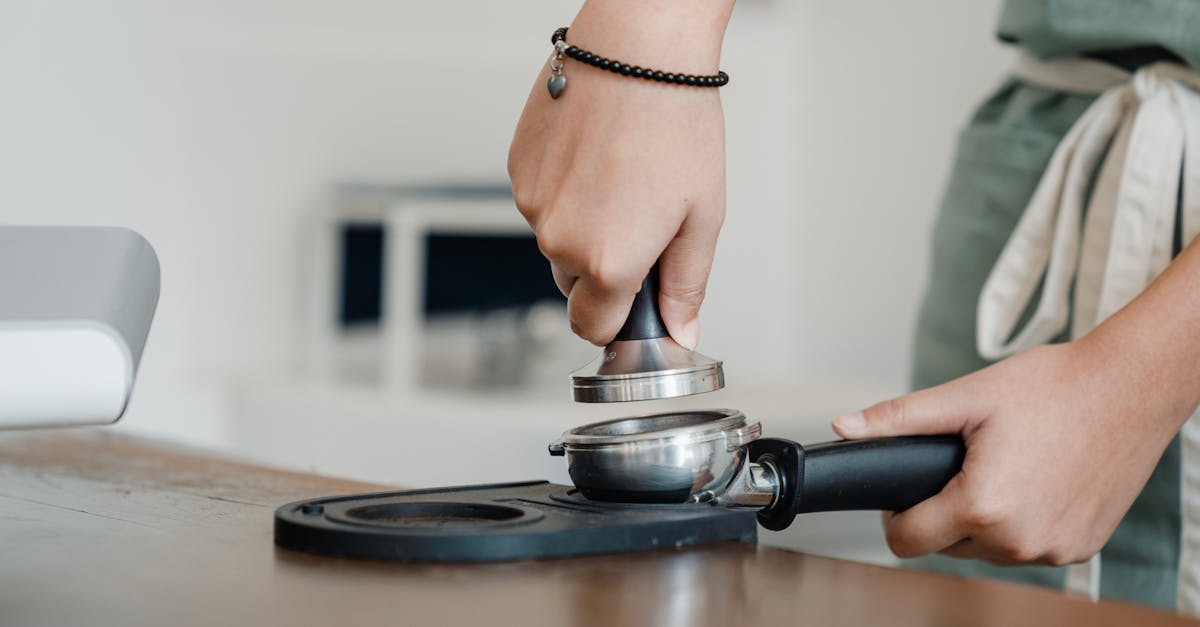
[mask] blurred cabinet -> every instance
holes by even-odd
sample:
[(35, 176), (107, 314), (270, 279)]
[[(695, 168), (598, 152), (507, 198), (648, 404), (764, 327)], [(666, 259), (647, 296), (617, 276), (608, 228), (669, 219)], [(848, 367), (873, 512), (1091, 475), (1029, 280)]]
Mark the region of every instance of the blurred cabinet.
[(591, 352), (569, 333), (563, 299), (528, 227), (514, 207), (507, 186), (472, 185), (404, 186), (342, 185), (336, 189), (334, 206), (316, 216), (313, 272), (303, 277), (306, 295), (303, 371), (318, 380), (417, 392), (424, 388), (514, 389), (546, 380), (543, 372), (573, 369), (587, 360)]

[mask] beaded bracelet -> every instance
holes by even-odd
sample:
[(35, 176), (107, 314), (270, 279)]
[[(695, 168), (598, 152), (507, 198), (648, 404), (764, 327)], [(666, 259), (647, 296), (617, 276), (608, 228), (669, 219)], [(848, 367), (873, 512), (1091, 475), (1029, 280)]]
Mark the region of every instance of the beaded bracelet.
[(627, 76), (685, 86), (718, 88), (729, 83), (729, 75), (721, 71), (714, 75), (701, 76), (678, 73), (673, 73), (639, 67), (602, 57), (572, 45), (566, 43), (567, 27), (561, 27), (554, 31), (551, 41), (555, 48), (555, 52), (550, 62), (551, 75), (547, 81), (547, 88), (552, 98), (557, 99), (566, 88), (567, 80), (563, 74), (564, 56), (574, 59), (601, 69)]

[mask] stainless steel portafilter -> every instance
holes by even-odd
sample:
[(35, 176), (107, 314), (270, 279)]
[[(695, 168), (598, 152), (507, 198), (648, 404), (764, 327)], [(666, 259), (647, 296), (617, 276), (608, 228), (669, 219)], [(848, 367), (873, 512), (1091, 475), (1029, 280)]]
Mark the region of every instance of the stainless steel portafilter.
[(683, 347), (671, 338), (661, 317), (658, 304), (659, 288), (659, 274), (657, 263), (644, 281), (641, 290), (636, 295), (626, 322), (613, 341), (605, 347), (600, 357), (572, 374), (572, 388), (575, 401), (591, 403), (663, 399), (714, 391), (724, 387), (722, 362)]
[(596, 501), (669, 504), (709, 504), (719, 507), (756, 510), (759, 523), (772, 531), (788, 527), (798, 513), (870, 509), (902, 511), (939, 492), (960, 471), (966, 449), (959, 435), (907, 436), (803, 445), (786, 439), (762, 438), (762, 426), (735, 409), (710, 409), (659, 413), (608, 420), (570, 429), (547, 447), (551, 455), (565, 457), (572, 482), (585, 498)]

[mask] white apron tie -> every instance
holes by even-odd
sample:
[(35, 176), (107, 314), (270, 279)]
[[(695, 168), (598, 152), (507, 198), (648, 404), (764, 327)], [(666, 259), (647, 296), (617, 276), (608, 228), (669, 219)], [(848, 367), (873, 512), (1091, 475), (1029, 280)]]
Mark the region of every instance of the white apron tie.
[[(1069, 291), (1074, 284), (1074, 311), (1070, 323), (1071, 340), (1081, 337), (1136, 297), (1170, 263), (1181, 172), (1183, 179), (1182, 233), (1184, 246), (1200, 232), (1200, 72), (1176, 64), (1156, 63), (1130, 73), (1107, 64), (1078, 57), (1041, 60), (1025, 54), (1018, 62), (1014, 75), (1026, 82), (1065, 91), (1100, 95), (1060, 141), (1029, 203), (982, 288), (977, 310), (977, 349), (984, 358), (996, 360), (1053, 340), (1067, 329), (1071, 303)], [(1183, 551), (1179, 575), (1178, 610), (1193, 613), (1200, 610), (1200, 425), (1194, 414), (1183, 430)], [(1099, 596), (1100, 555), (1068, 569), (1067, 589), (1095, 599)], [(1016, 326), (1036, 292), (1039, 297), (1034, 314), (1021, 329)], [(1082, 225), (1083, 205), (1092, 177), (1103, 161)]]

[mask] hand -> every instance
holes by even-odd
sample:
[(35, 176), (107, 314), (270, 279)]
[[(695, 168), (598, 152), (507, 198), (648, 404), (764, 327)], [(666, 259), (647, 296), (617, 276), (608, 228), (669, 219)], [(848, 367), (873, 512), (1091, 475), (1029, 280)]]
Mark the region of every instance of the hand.
[[(660, 261), (660, 308), (667, 329), (680, 344), (694, 349), (699, 335), (698, 315), (725, 210), (724, 125), (717, 89), (685, 88), (624, 77), (565, 59), (568, 86), (559, 99), (551, 99), (545, 86), (548, 70), (542, 65), (515, 133), (508, 164), (516, 204), (533, 229), (559, 288), (568, 298), (572, 331), (593, 343), (604, 346), (618, 333), (644, 277), (656, 260)], [(732, 2), (719, 0), (683, 3), (660, 0), (593, 1), (586, 3), (568, 31), (569, 42), (603, 55), (639, 65), (700, 74), (715, 73), (719, 60), (720, 42)]]
[(1086, 560), (1101, 549), (1139, 493), (1171, 439), (1192, 409), (1173, 401), (1142, 374), (1146, 371), (1134, 352), (1089, 336), (1075, 342), (1035, 348), (959, 379), (837, 418), (832, 425), (841, 436), (851, 439), (899, 435), (960, 433), (968, 445), (962, 471), (937, 495), (903, 512), (883, 514), (887, 543), (898, 557), (911, 557), (937, 552), (964, 558), (980, 558), (1002, 564), (1029, 563), (1060, 565)]

